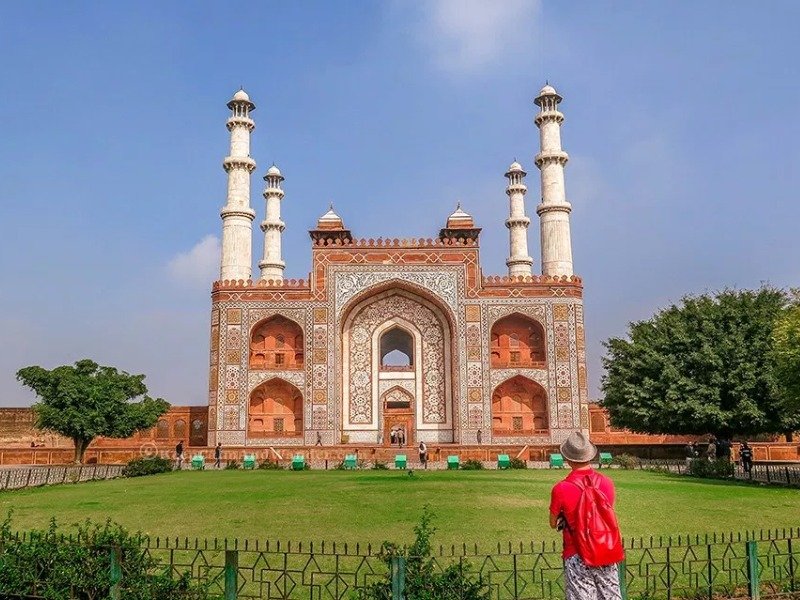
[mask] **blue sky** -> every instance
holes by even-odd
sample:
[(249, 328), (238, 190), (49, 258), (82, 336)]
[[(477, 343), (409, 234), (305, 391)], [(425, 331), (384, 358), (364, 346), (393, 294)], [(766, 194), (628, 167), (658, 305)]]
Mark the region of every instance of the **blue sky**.
[[(800, 281), (798, 139), (800, 135), (800, 3), (772, 1), (755, 10), (751, 2), (556, 2), (454, 0), (362, 2), (165, 3), (37, 2), (5, 6), (0, 15), (0, 341), (0, 406), (29, 404), (33, 397), (14, 380), (15, 370), (30, 363), (51, 367), (86, 357), (148, 375), (149, 390), (177, 405), (206, 403), (209, 287), (218, 270), (219, 210), (225, 200), (226, 100), (243, 84), (257, 105), (252, 154), (259, 166), (253, 181), (253, 204), (262, 219), (261, 176), (274, 160), (286, 176), (284, 252), (288, 277), (306, 277), (310, 264), (308, 230), (331, 201), (357, 236), (433, 237), (459, 200), (481, 225), (484, 274), (504, 274), (507, 251), (505, 169), (516, 156), (529, 172), (528, 213), (534, 217), (539, 175), (532, 163), (538, 144), (532, 100), (546, 78), (564, 95), (564, 148), (572, 155), (567, 171), (576, 272), (584, 278), (591, 395), (597, 397), (603, 338), (624, 334), (628, 321), (643, 318), (686, 293), (770, 283), (796, 287)], [(538, 269), (538, 230), (533, 222), (528, 238)], [(255, 236), (255, 262), (264, 242)]]

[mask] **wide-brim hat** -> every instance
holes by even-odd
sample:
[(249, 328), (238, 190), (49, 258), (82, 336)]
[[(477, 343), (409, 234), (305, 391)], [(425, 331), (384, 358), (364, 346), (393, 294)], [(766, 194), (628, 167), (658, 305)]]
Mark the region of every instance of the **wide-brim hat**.
[(570, 461), (580, 463), (589, 462), (597, 455), (597, 448), (588, 438), (585, 434), (579, 431), (575, 431), (560, 445), (560, 452), (564, 458)]

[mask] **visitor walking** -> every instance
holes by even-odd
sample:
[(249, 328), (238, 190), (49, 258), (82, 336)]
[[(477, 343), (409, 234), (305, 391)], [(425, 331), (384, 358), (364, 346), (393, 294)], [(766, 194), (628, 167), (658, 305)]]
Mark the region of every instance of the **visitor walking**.
[(319, 432), (317, 432), (316, 437), (316, 441), (315, 445), (318, 446), (322, 446), (322, 440), (321, 433)]
[(393, 428), (390, 433), (390, 441), (392, 446), (396, 443), (397, 437), (397, 431)]
[(405, 430), (401, 428), (398, 432), (398, 446), (400, 447), (405, 446)]
[(175, 450), (176, 456), (176, 465), (178, 470), (181, 470), (182, 466), (183, 458), (183, 441), (181, 440), (176, 446)]
[(427, 447), (424, 441), (420, 441), (418, 449), (420, 462), (425, 469), (427, 469), (427, 451), (428, 453)]
[(709, 440), (706, 450), (706, 457), (708, 461), (713, 462), (717, 457), (717, 450), (716, 441), (713, 435)]
[(552, 489), (550, 507), (550, 526), (562, 532), (566, 600), (622, 600), (617, 563), (624, 559), (620, 533), (614, 512), (615, 489), (611, 480), (592, 469), (591, 464), (597, 453), (597, 449), (582, 432), (573, 432), (561, 446), (560, 451), (571, 470), (564, 480), (557, 483)]
[(221, 442), (218, 442), (215, 448), (214, 454), (215, 460), (214, 466), (218, 469), (221, 468), (221, 463), (222, 447)]
[(744, 472), (751, 475), (752, 470), (753, 452), (747, 441), (744, 441), (741, 445), (739, 451), (739, 456), (741, 465)]
[(479, 429), (478, 428), (476, 435), (476, 440), (479, 445), (482, 443), (482, 431)]

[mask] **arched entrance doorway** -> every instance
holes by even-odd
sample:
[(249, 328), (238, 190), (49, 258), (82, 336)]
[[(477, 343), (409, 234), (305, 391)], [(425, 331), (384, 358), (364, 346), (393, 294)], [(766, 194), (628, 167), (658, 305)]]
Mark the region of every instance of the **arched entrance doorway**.
[(402, 288), (392, 288), (385, 291), (365, 294), (346, 312), (342, 327), (342, 431), (354, 442), (391, 444), (391, 430), (403, 431), (406, 444), (411, 445), (420, 440), (446, 442), (453, 442), (453, 388), (452, 339), (449, 321), (441, 308), (428, 299)]

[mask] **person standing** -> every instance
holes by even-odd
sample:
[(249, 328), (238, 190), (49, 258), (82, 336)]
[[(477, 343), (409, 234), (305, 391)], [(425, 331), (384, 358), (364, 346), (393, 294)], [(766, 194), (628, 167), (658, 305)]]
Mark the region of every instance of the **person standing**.
[(322, 446), (322, 440), (321, 433), (318, 431), (316, 435), (316, 439), (315, 446)]
[(420, 441), (418, 449), (420, 462), (425, 469), (427, 469), (427, 447), (424, 441)]
[(215, 448), (214, 454), (215, 460), (215, 468), (219, 469), (220, 467), (221, 469), (221, 461), (222, 447), (221, 442), (218, 442)]
[(390, 432), (390, 440), (392, 447), (395, 443), (397, 438), (397, 431), (393, 428)]
[(621, 600), (621, 591), (617, 564), (624, 559), (620, 533), (614, 513), (615, 489), (610, 479), (592, 469), (591, 464), (597, 453), (597, 449), (582, 432), (577, 431), (572, 433), (560, 447), (560, 452), (571, 469), (570, 473), (552, 488), (550, 506), (550, 527), (562, 531), (566, 600)]
[(405, 431), (402, 427), (398, 432), (398, 446), (402, 448), (405, 444)]
[(479, 429), (478, 428), (476, 435), (476, 440), (478, 445), (482, 444), (482, 431)]
[(176, 446), (175, 451), (176, 455), (176, 459), (177, 469), (181, 471), (183, 459), (183, 441), (181, 440)]
[(739, 456), (742, 468), (745, 473), (751, 474), (752, 468), (753, 454), (752, 449), (746, 440), (741, 445), (739, 451)]
[(713, 462), (717, 457), (717, 447), (715, 438), (712, 436), (709, 440), (706, 450), (706, 457), (709, 462)]

